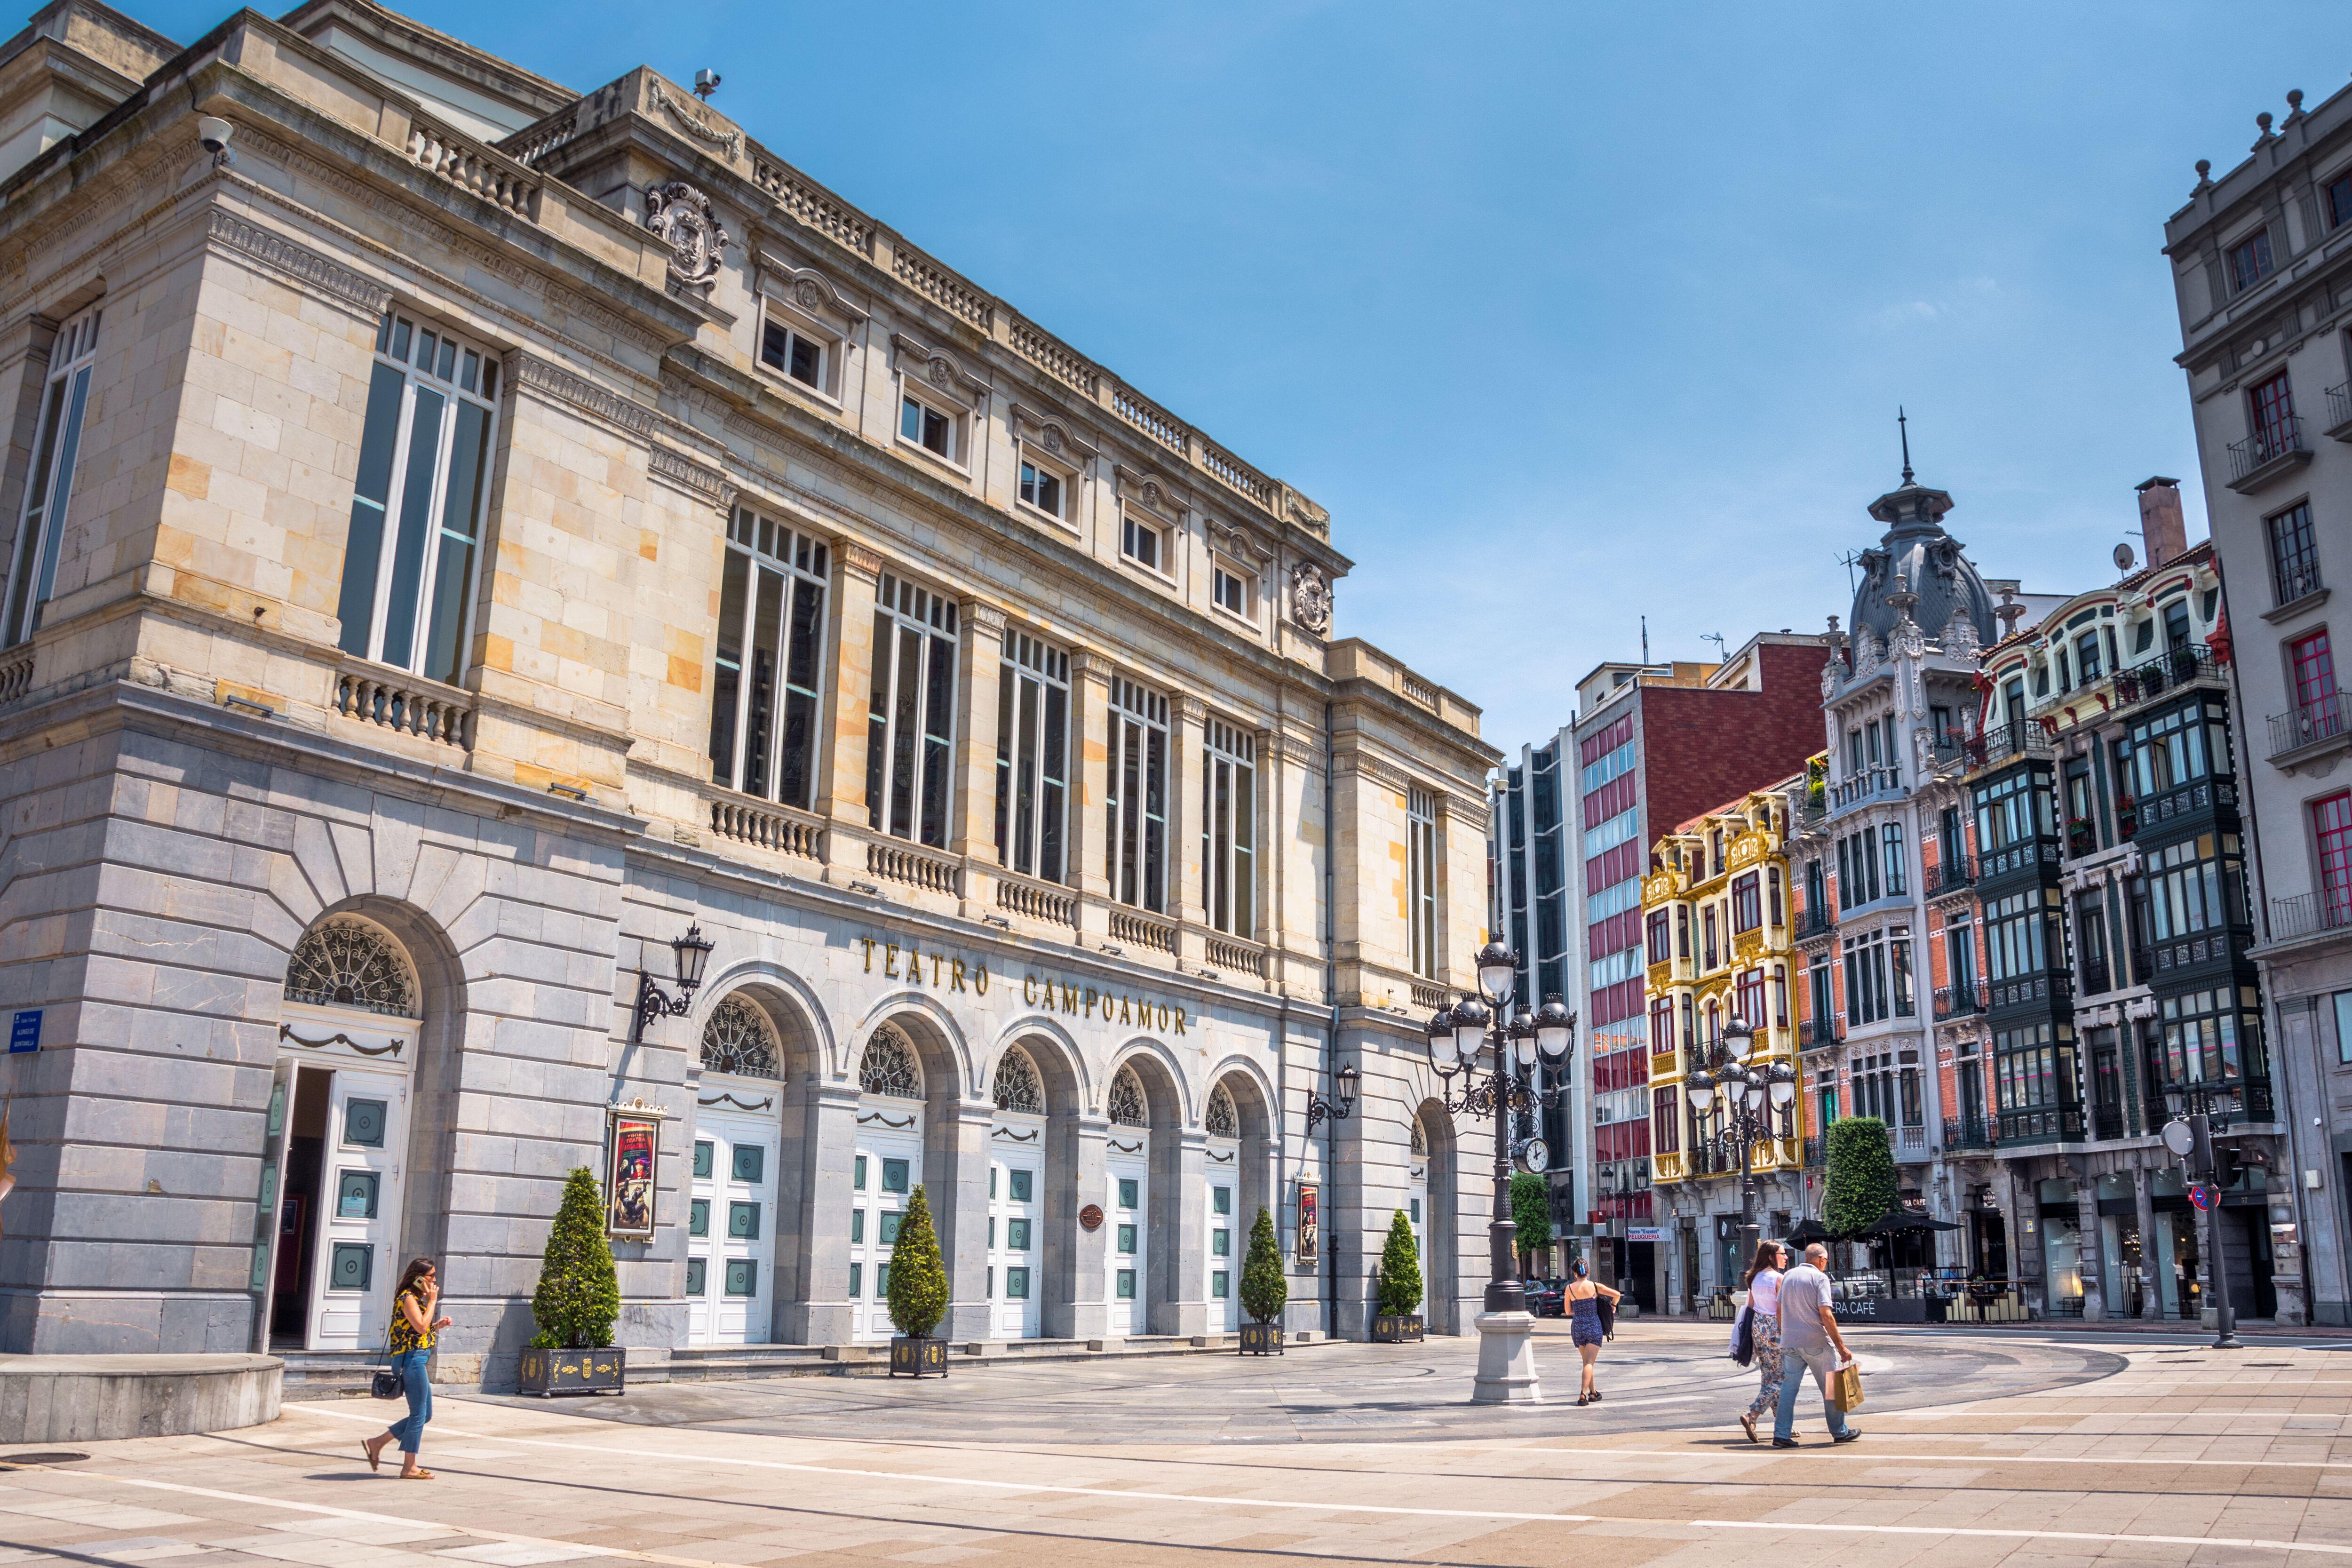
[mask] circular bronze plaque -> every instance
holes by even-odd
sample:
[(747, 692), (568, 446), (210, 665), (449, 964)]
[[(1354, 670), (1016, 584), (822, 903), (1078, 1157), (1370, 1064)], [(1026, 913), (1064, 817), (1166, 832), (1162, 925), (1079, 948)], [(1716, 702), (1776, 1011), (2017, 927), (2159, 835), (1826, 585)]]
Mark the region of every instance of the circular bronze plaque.
[(1081, 1210), (1078, 1217), (1084, 1229), (1089, 1232), (1095, 1231), (1100, 1227), (1104, 1219), (1103, 1212), (1097, 1205), (1089, 1204)]

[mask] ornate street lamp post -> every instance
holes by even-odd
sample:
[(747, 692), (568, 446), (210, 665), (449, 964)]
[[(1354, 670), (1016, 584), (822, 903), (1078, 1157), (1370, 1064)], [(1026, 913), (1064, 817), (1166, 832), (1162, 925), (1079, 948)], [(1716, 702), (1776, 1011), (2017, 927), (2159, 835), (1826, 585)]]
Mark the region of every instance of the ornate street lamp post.
[[(1517, 982), (1517, 956), (1501, 942), (1489, 942), (1475, 957), (1478, 984), (1487, 1001), (1468, 995), (1438, 1011), (1426, 1026), (1430, 1065), (1444, 1083), (1440, 1098), (1450, 1112), (1495, 1117), (1494, 1191), (1490, 1238), (1490, 1277), (1476, 1325), (1482, 1338), (1474, 1403), (1536, 1402), (1541, 1398), (1529, 1342), (1534, 1327), (1518, 1272), (1509, 1189), (1515, 1156), (1524, 1169), (1540, 1171), (1549, 1164), (1549, 1149), (1539, 1135), (1513, 1145), (1512, 1117), (1556, 1102), (1568, 1088), (1564, 1078), (1548, 1089), (1539, 1086), (1542, 1063), (1563, 1068), (1573, 1046), (1576, 1017), (1554, 996), (1533, 1016), (1524, 1010), (1505, 1020)], [(1482, 1079), (1475, 1068), (1482, 1047), (1492, 1048), (1491, 1065)], [(1451, 1089), (1456, 1074), (1463, 1079), (1458, 1100)], [(1522, 1080), (1523, 1070), (1538, 1075), (1535, 1086)]]
[(1796, 1071), (1783, 1061), (1749, 1065), (1756, 1027), (1736, 1016), (1726, 1024), (1722, 1037), (1694, 1053), (1697, 1060), (1685, 1085), (1699, 1143), (1710, 1146), (1721, 1161), (1738, 1160), (1742, 1215), (1738, 1259), (1742, 1268), (1754, 1255), (1759, 1236), (1752, 1152), (1756, 1144), (1789, 1135), (1797, 1082)]

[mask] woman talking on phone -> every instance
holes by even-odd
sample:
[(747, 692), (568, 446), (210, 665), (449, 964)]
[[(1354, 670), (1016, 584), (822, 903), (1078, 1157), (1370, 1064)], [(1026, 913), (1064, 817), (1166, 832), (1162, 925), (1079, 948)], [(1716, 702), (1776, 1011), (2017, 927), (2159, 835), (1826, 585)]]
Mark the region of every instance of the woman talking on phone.
[(400, 1479), (433, 1479), (433, 1473), (421, 1466), (417, 1458), (424, 1428), (431, 1417), (432, 1398), (427, 1366), (436, 1331), (453, 1325), (449, 1316), (434, 1316), (438, 1298), (437, 1272), (431, 1260), (417, 1257), (405, 1267), (394, 1297), (388, 1342), (393, 1370), (401, 1377), (409, 1414), (380, 1435), (362, 1440), (362, 1447), (372, 1469), (379, 1468), (381, 1452), (386, 1445), (397, 1441), (404, 1458)]

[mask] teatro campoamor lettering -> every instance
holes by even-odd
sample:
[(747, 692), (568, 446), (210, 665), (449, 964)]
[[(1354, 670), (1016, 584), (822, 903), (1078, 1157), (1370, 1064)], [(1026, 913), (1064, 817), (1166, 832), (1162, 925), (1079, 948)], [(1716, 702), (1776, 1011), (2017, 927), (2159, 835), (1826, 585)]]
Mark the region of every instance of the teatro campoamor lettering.
[[(1106, 992), (1095, 986), (1025, 973), (1022, 981), (1024, 1004), (1052, 1012), (1082, 1016), (1108, 1023), (1186, 1034), (1190, 1018), (1184, 1007), (1145, 996)], [(936, 952), (929, 953), (872, 937), (860, 937), (866, 973), (875, 973), (878, 952), (883, 977), (984, 996), (992, 981), (985, 963)]]

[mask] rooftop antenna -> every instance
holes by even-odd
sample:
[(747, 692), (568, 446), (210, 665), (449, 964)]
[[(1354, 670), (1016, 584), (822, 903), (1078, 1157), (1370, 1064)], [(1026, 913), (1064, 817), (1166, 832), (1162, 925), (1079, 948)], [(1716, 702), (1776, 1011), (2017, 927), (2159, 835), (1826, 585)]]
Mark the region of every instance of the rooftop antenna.
[(1641, 662), (1645, 666), (1650, 663), (1649, 642), (1646, 627), (1646, 616), (1640, 616), (1641, 635)]
[(1906, 486), (1913, 482), (1914, 473), (1908, 451), (1907, 439), (1907, 417), (1902, 406), (1898, 405), (1898, 426), (1902, 447), (1903, 458), (1902, 479)]
[(1854, 569), (1861, 557), (1861, 552), (1850, 551), (1836, 557), (1848, 572), (1850, 594), (1855, 590)]
[(1717, 647), (1717, 664), (1724, 663), (1727, 658), (1727, 638), (1721, 634), (1701, 634), (1698, 640), (1714, 642)]

